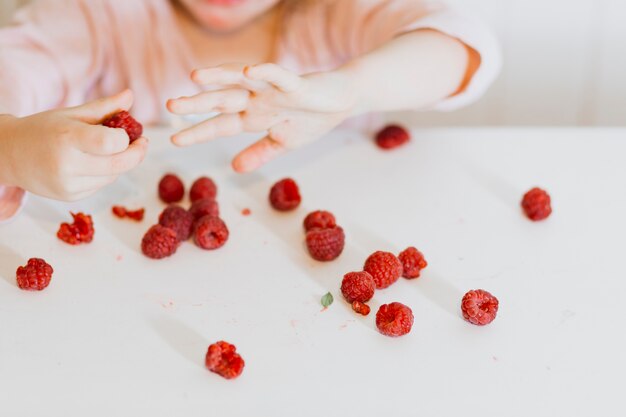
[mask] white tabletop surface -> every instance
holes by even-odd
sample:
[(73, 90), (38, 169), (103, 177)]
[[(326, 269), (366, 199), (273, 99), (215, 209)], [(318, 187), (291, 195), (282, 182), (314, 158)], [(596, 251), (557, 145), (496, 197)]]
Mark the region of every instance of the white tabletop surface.
[[(626, 369), (626, 269), (626, 130), (555, 129), (454, 130), (415, 130), (412, 144), (392, 152), (379, 151), (368, 138), (351, 131), (338, 132), (251, 175), (241, 176), (230, 171), (228, 159), (251, 138), (227, 139), (183, 150), (168, 145), (166, 131), (149, 131), (153, 147), (144, 165), (95, 197), (76, 204), (63, 204), (32, 197), (19, 219), (0, 228), (0, 416), (480, 416), (625, 416), (623, 392)], [(220, 208), (232, 234), (225, 248), (207, 253), (186, 242), (174, 257), (157, 262), (144, 257), (138, 248), (142, 236), (163, 208), (156, 195), (156, 183), (167, 170), (179, 173), (187, 183), (204, 173), (218, 182)], [(390, 288), (376, 292), (369, 318), (355, 315), (338, 291), (343, 273), (360, 269), (366, 257), (375, 250), (400, 251), (411, 244), (425, 252), (429, 265), (419, 280), (401, 280)], [(321, 208), (333, 211), (348, 235), (344, 254), (333, 263), (315, 263), (304, 250), (301, 222), (307, 212)], [(235, 343), (247, 363), (241, 378), (229, 382), (205, 370), (203, 363), (208, 344), (222, 339)], [(478, 328), (462, 320), (459, 304), (465, 290), (483, 288), (500, 298), (500, 310), (493, 324)], [(401, 301), (413, 309), (416, 322), (410, 335), (395, 339), (378, 334), (373, 319), (379, 304)], [(80, 247), (67, 246), (54, 236), (59, 224), (69, 219), (68, 210), (91, 212), (97, 228), (94, 243)], [(41, 293), (20, 291), (15, 284), (15, 269), (31, 257), (43, 257), (56, 269), (50, 286)], [(281, 215), (269, 207), (266, 194), (275, 180), (292, 175), (300, 184), (304, 202), (296, 212)], [(552, 194), (554, 215), (543, 223), (531, 223), (520, 213), (521, 194), (537, 184)], [(109, 208), (116, 204), (147, 207), (146, 220), (140, 224), (114, 219)], [(318, 300), (330, 290), (336, 302), (324, 312)], [(251, 208), (251, 217), (241, 216), (243, 208)]]

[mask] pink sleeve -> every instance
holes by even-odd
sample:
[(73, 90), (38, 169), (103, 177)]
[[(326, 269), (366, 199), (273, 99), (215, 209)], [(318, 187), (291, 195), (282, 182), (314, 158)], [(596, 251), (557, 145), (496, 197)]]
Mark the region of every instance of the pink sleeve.
[(25, 191), (16, 187), (8, 187), (0, 185), (0, 224), (4, 223), (13, 218), (17, 215), (25, 203), (26, 195)]

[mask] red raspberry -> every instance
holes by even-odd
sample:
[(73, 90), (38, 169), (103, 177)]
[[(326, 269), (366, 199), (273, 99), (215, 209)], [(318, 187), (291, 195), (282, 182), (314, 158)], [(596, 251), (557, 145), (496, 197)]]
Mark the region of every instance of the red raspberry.
[(410, 139), (410, 135), (408, 131), (402, 127), (395, 125), (389, 125), (379, 132), (376, 137), (376, 143), (380, 148), (389, 150), (398, 147), (407, 143)]
[(30, 258), (26, 266), (20, 266), (17, 268), (16, 275), (17, 284), (20, 289), (27, 290), (40, 291), (46, 288), (50, 283), (53, 272), (53, 268), (42, 259), (36, 258)]
[(159, 215), (159, 224), (175, 231), (179, 242), (186, 241), (191, 236), (194, 219), (192, 214), (180, 206), (174, 205), (170, 205)]
[(272, 207), (280, 211), (290, 211), (295, 209), (301, 204), (301, 197), (299, 191), (299, 187), (293, 179), (287, 178), (278, 182), (271, 188), (269, 198)]
[(242, 373), (245, 363), (243, 359), (236, 351), (236, 347), (233, 345), (224, 341), (219, 341), (209, 346), (205, 360), (206, 367), (212, 372), (216, 373), (226, 379), (232, 379), (237, 377)]
[(304, 227), (306, 232), (314, 228), (321, 228), (323, 229), (328, 228), (332, 228), (336, 226), (336, 222), (335, 218), (333, 214), (327, 211), (314, 211), (306, 216), (304, 223)]
[(392, 337), (396, 337), (404, 335), (410, 332), (414, 321), (413, 313), (409, 307), (399, 302), (394, 302), (389, 304), (385, 304), (380, 307), (376, 315), (376, 324), (378, 329), (381, 334)]
[(316, 228), (309, 231), (306, 235), (306, 242), (308, 250), (312, 258), (318, 261), (331, 261), (340, 256), (344, 248), (345, 242), (345, 235), (343, 229), (338, 226), (333, 228), (322, 229)]
[(190, 190), (190, 198), (192, 202), (202, 199), (206, 198), (215, 199), (217, 194), (217, 187), (213, 181), (213, 180), (207, 177), (201, 177), (194, 182)]
[(364, 316), (370, 315), (369, 314), (371, 310), (370, 307), (366, 304), (358, 301), (354, 301), (353, 303), (352, 301), (352, 308), (355, 312)]
[(410, 247), (405, 250), (399, 254), (398, 258), (402, 264), (403, 268), (403, 277), (409, 279), (418, 278), (422, 269), (423, 269), (428, 265), (422, 253), (414, 247)]
[(129, 218), (136, 221), (142, 221), (144, 217), (145, 211), (146, 210), (142, 208), (137, 210), (129, 210), (122, 206), (112, 206), (112, 213), (119, 218)]
[(172, 174), (166, 174), (161, 180), (158, 187), (159, 196), (163, 202), (168, 203), (168, 204), (178, 202), (182, 200), (184, 196), (184, 185), (182, 181), (176, 175)]
[(75, 213), (70, 213), (75, 221), (71, 224), (67, 223), (62, 223), (57, 233), (57, 237), (61, 240), (69, 244), (74, 245), (85, 243), (89, 243), (93, 240), (94, 230), (92, 216), (81, 213), (73, 214)]
[(403, 272), (402, 264), (398, 258), (393, 254), (388, 252), (378, 251), (368, 257), (364, 265), (364, 271), (368, 272), (373, 278), (377, 289), (382, 289), (388, 287), (399, 279)]
[(498, 299), (488, 292), (481, 289), (468, 291), (462, 299), (461, 308), (463, 316), (469, 322), (476, 325), (486, 325), (492, 322), (496, 317), (498, 309), (499, 303)]
[(126, 111), (122, 111), (107, 119), (101, 124), (111, 128), (121, 128), (125, 130), (129, 137), (130, 143), (131, 143), (140, 138), (143, 133), (143, 126), (136, 120)]
[(521, 205), (528, 218), (534, 221), (540, 221), (546, 219), (552, 213), (551, 202), (551, 198), (547, 192), (539, 188), (533, 188), (524, 195)]
[(157, 224), (153, 226), (147, 231), (142, 240), (141, 247), (143, 254), (152, 259), (161, 259), (170, 256), (176, 252), (179, 243), (176, 232), (173, 230)]
[(191, 206), (189, 210), (195, 221), (203, 217), (208, 215), (214, 217), (219, 217), (219, 206), (217, 202), (213, 199), (209, 198), (204, 198), (195, 201)]
[(373, 297), (375, 289), (375, 284), (372, 277), (369, 273), (362, 271), (364, 272), (351, 272), (345, 275), (342, 281), (341, 288), (342, 293), (345, 299), (350, 303), (357, 301), (364, 303), (368, 301)]
[(222, 247), (227, 241), (229, 237), (229, 231), (225, 223), (220, 218), (211, 216), (204, 216), (195, 223), (194, 230), (194, 238), (195, 242), (201, 249), (212, 250)]

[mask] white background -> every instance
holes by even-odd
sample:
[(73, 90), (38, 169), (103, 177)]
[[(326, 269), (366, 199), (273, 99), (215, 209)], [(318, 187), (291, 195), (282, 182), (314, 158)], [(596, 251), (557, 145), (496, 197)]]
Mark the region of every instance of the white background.
[[(498, 34), (504, 47), (505, 65), (504, 72), (485, 99), (471, 107), (452, 114), (405, 114), (404, 118), (421, 124), (454, 125), (626, 125), (626, 40), (626, 2), (622, 0), (449, 0), (453, 4), (477, 12), (490, 22)], [(8, 14), (16, 4), (27, 2), (23, 0), (1, 0), (0, 5), (0, 24), (8, 19)]]

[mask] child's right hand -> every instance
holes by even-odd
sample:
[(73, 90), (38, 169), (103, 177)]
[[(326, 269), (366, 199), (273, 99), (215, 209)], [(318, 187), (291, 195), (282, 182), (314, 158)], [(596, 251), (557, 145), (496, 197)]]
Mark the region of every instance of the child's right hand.
[(141, 138), (135, 141), (129, 147), (129, 138), (124, 130), (105, 127), (100, 124), (106, 117), (122, 110), (128, 110), (133, 102), (133, 93), (127, 90), (115, 96), (99, 100), (77, 107), (45, 112), (22, 118), (0, 115), (0, 184), (20, 187), (35, 194), (64, 201), (75, 201), (91, 195), (101, 188), (112, 183), (122, 174), (136, 167), (143, 159), (147, 150), (147, 139)]

